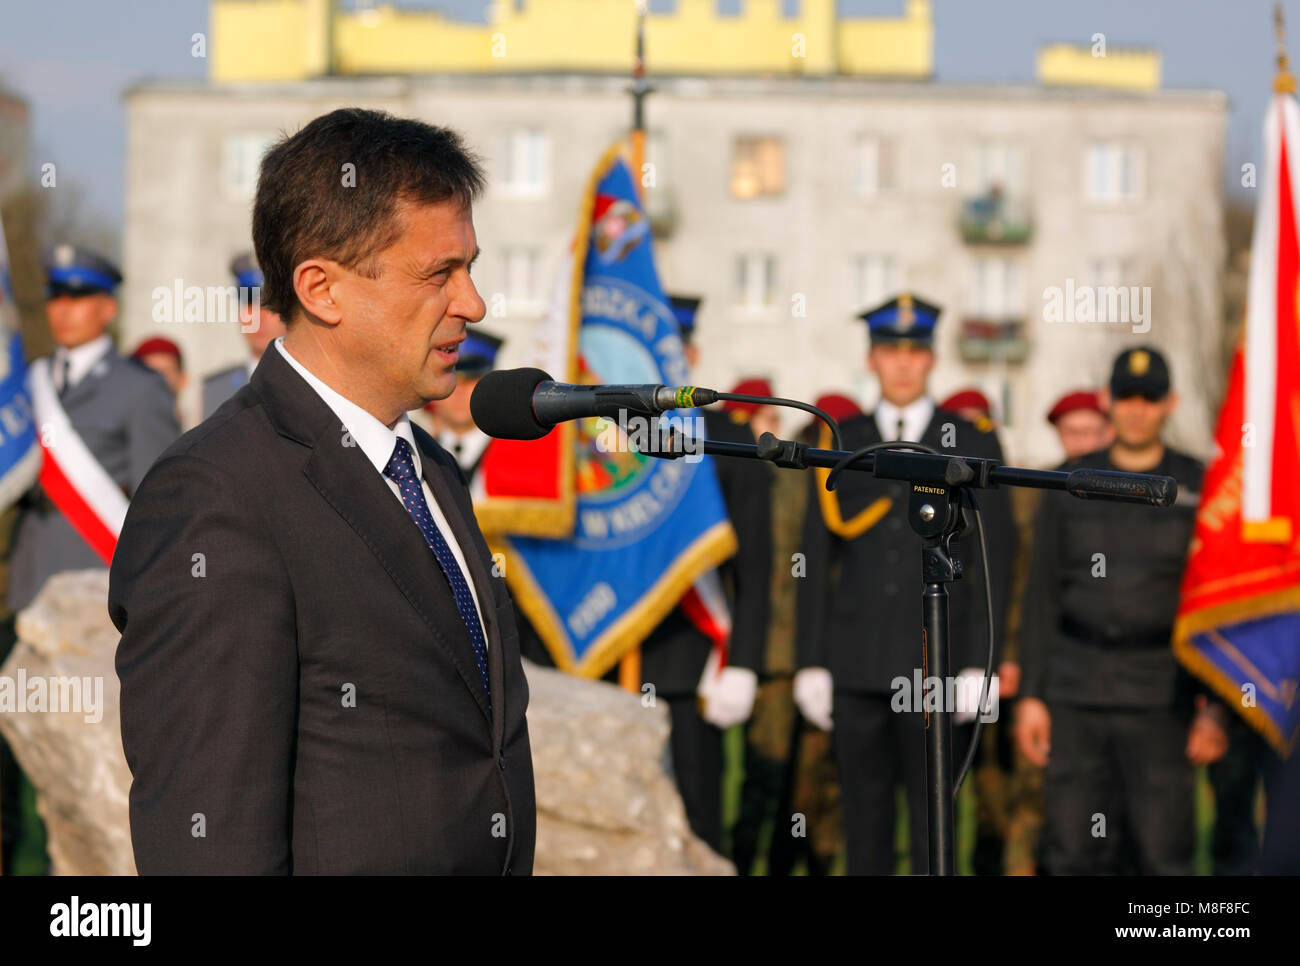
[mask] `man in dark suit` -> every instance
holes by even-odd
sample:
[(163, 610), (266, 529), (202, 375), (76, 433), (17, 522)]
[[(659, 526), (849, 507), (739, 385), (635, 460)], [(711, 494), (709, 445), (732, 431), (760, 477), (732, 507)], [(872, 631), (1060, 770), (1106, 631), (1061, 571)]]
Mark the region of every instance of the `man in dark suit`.
[[(136, 861), (141, 873), (529, 873), (536, 834), (534, 785), (525, 712), (528, 697), (513, 612), (503, 585), (491, 576), (490, 557), (454, 460), (404, 414), (452, 391), (459, 345), (486, 310), (468, 274), (477, 251), (470, 206), (483, 188), (482, 170), (453, 131), (362, 109), (343, 109), (316, 119), (264, 158), (252, 219), (267, 305), (287, 320), (287, 334), (269, 348), (247, 386), (162, 455), (135, 496), (113, 561), (108, 609), (122, 636), (117, 655), (124, 749), (133, 775), (129, 810)], [(350, 165), (360, 174), (353, 187), (338, 175)]]
[[(833, 733), (838, 774), (842, 786), (849, 874), (887, 874), (894, 871), (895, 789), (901, 782), (907, 795), (912, 873), (922, 873), (929, 867), (925, 742), (921, 695), (901, 709), (896, 705), (900, 679), (910, 686), (922, 665), (920, 539), (907, 522), (908, 485), (858, 472), (844, 472), (834, 493), (824, 493), (825, 472), (811, 474), (812, 489), (803, 538), (807, 572), (799, 587), (795, 700), (808, 721)], [(862, 315), (870, 330), (869, 366), (879, 379), (882, 398), (873, 412), (842, 423), (842, 448), (849, 450), (886, 440), (916, 440), (942, 453), (1000, 460), (1002, 453), (995, 434), (936, 406), (926, 389), (933, 362), (932, 340), (940, 309), (906, 293)], [(950, 674), (983, 677), (988, 645), (977, 537), (972, 534), (959, 542), (965, 569), (962, 579), (950, 585)], [(1009, 586), (1013, 526), (1006, 493), (982, 489), (977, 495), (984, 519), (997, 636), (1000, 640)], [(969, 746), (969, 727), (953, 727), (953, 766), (959, 767)]]

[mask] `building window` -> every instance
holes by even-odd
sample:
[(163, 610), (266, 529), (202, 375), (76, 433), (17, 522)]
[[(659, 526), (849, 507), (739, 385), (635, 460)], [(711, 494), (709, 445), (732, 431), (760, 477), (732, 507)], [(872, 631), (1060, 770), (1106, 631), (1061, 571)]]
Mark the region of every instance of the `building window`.
[(1107, 140), (1091, 142), (1087, 148), (1085, 163), (1085, 193), (1088, 200), (1094, 202), (1113, 203), (1137, 200), (1141, 197), (1144, 189), (1145, 155), (1140, 145), (1130, 142)]
[(874, 135), (859, 135), (854, 142), (854, 189), (860, 196), (872, 197), (891, 191), (895, 186), (896, 150), (893, 140)]
[(222, 144), (222, 156), (221, 163), (223, 191), (228, 199), (238, 201), (248, 201), (255, 193), (261, 160), (276, 139), (276, 134), (268, 132), (242, 132), (226, 136)]
[(744, 310), (758, 312), (772, 307), (775, 299), (777, 263), (775, 254), (763, 252), (747, 252), (736, 256), (735, 299), (738, 306)]
[(539, 249), (528, 247), (506, 247), (502, 254), (502, 271), (503, 287), (508, 312), (514, 314), (534, 314), (544, 310), (545, 304), (542, 289), (542, 257)]
[(733, 146), (730, 182), (730, 190), (733, 197), (740, 199), (748, 199), (780, 195), (785, 189), (785, 172), (784, 141), (778, 137), (741, 136), (735, 139)]
[(500, 175), (498, 180), (501, 189), (513, 197), (543, 197), (549, 192), (551, 143), (549, 135), (542, 130), (521, 128), (510, 131), (504, 135), (500, 152)]
[(1101, 256), (1090, 261), (1088, 283), (1095, 287), (1111, 287), (1124, 286), (1133, 284), (1134, 262), (1132, 258), (1111, 256)]
[(974, 193), (979, 196), (993, 194), (1017, 196), (1023, 189), (1024, 177), (1023, 153), (1019, 145), (995, 140), (982, 140), (976, 144), (974, 152)]
[(901, 284), (897, 262), (891, 255), (859, 255), (854, 258), (853, 266), (854, 276), (854, 295), (856, 304), (866, 310), (881, 304), (900, 290)]
[(1021, 267), (1016, 259), (997, 257), (981, 257), (975, 259), (974, 265), (970, 315), (980, 319), (995, 321), (1022, 318), (1024, 313), (1024, 296)]

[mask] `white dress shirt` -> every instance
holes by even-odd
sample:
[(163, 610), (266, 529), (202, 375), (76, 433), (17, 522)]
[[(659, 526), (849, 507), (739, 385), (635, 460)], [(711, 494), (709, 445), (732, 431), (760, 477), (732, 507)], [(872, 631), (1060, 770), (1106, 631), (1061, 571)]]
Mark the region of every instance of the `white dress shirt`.
[(396, 499), (401, 503), (401, 495), (397, 483), (382, 473), (391, 458), (399, 437), (406, 440), (412, 454), (416, 473), (420, 478), (424, 497), (435, 523), (450, 549), (473, 596), (486, 648), (488, 637), (482, 618), (482, 607), (462, 550), (442, 510), (422, 475), (421, 455), (415, 442), (410, 422), (406, 414), (400, 416), (392, 430), (374, 416), (332, 389), (299, 363), (283, 346), (283, 337), (278, 337), (273, 343), (289, 364), (301, 375), (338, 417), (342, 426), (381, 476)]
[(56, 391), (61, 393), (65, 388), (62, 384), (64, 360), (68, 360), (68, 386), (75, 386), (112, 347), (112, 337), (106, 333), (86, 343), (72, 348), (57, 347), (52, 358), (52, 376)]
[(491, 438), (473, 425), (469, 430), (462, 434), (457, 434), (454, 430), (444, 429), (435, 436), (442, 447), (451, 453), (466, 474), (483, 453)]
[[(927, 396), (923, 396), (901, 408), (882, 398), (878, 403), (875, 410), (875, 420), (882, 439), (886, 441), (900, 440), (920, 442), (922, 437), (932, 418), (935, 408), (933, 400)], [(902, 434), (898, 433), (900, 417), (902, 421)]]

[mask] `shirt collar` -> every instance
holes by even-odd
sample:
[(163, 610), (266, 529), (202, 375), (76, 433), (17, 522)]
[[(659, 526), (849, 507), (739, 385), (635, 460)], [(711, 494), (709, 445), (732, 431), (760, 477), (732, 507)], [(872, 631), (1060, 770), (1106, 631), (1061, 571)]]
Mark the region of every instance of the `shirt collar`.
[(892, 440), (896, 438), (898, 419), (903, 419), (905, 435), (911, 441), (919, 441), (930, 422), (935, 408), (933, 399), (926, 394), (905, 406), (899, 407), (881, 397), (876, 408), (876, 421), (883, 440)]
[(338, 417), (343, 427), (377, 471), (382, 474), (390, 460), (399, 437), (406, 440), (411, 452), (417, 477), (422, 476), (422, 465), (419, 451), (416, 445), (408, 416), (404, 412), (391, 430), (373, 415), (332, 389), (307, 369), (283, 347), (283, 337), (277, 337), (273, 343), (285, 359), (307, 382)]
[(486, 448), (490, 438), (475, 426), (471, 426), (465, 433), (459, 434), (449, 428), (444, 429), (436, 436), (437, 440), (442, 447), (450, 452), (455, 453), (457, 444), (460, 444), (459, 462), (463, 469), (472, 466)]
[(112, 337), (106, 333), (86, 343), (72, 348), (57, 347), (54, 354), (56, 367), (61, 367), (64, 359), (69, 361), (69, 385), (76, 385), (112, 347)]

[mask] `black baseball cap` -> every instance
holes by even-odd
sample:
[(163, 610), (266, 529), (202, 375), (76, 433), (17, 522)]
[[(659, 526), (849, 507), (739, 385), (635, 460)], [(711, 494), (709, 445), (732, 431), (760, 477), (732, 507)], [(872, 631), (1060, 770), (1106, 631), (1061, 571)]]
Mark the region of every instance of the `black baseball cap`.
[(1163, 399), (1168, 395), (1171, 387), (1170, 371), (1166, 360), (1160, 352), (1150, 347), (1137, 347), (1124, 351), (1116, 358), (1109, 384), (1112, 398), (1121, 399), (1139, 395), (1151, 401)]

